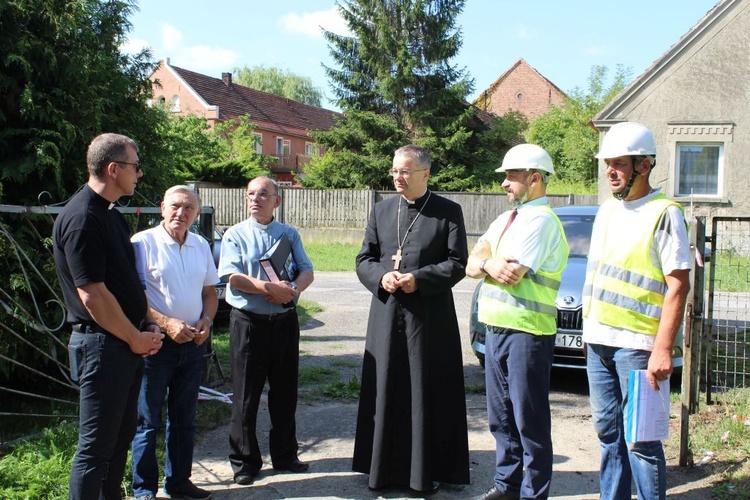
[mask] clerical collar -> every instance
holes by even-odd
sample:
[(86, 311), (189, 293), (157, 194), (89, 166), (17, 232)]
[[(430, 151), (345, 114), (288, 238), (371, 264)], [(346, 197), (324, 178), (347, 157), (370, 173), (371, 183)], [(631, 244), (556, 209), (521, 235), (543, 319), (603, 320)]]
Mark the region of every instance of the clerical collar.
[(263, 230), (266, 230), (269, 226), (275, 222), (275, 217), (273, 218), (266, 224), (265, 225), (256, 220), (252, 217), (249, 217), (249, 220), (250, 224), (254, 226)]
[(421, 207), (425, 202), (429, 194), (429, 189), (426, 189), (424, 193), (418, 198), (416, 200), (412, 201), (407, 200), (406, 198), (402, 196), (403, 199), (410, 208), (419, 207)]

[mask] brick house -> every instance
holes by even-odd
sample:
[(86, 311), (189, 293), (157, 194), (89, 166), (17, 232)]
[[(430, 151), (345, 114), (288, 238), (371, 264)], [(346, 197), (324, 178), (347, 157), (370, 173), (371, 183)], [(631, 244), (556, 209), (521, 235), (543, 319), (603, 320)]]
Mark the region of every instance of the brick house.
[(168, 104), (172, 112), (182, 115), (192, 114), (204, 117), (211, 127), (215, 124), (249, 115), (250, 119), (257, 127), (253, 133), (259, 140), (255, 148), (258, 153), (279, 159), (272, 170), (276, 179), (286, 185), (293, 183), (295, 176), (303, 173), (304, 167), (311, 157), (319, 153), (316, 144), (309, 134), (310, 130), (327, 130), (333, 126), (339, 113), (233, 83), (231, 73), (222, 73), (222, 78), (211, 77), (171, 65), (167, 57), (149, 78), (154, 82), (153, 101)]
[(532, 120), (537, 117), (548, 112), (552, 106), (561, 106), (566, 98), (565, 93), (531, 66), (521, 57), (481, 94), (472, 104), (485, 111), (501, 116), (510, 111), (518, 111), (525, 115), (528, 120)]

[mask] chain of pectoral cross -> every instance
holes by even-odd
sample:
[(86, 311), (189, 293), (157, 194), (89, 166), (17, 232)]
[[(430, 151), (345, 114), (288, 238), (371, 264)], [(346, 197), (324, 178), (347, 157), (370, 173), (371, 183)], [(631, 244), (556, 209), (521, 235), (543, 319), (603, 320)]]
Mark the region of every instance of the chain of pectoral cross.
[(402, 248), (408, 235), (414, 224), (421, 214), (430, 198), (431, 194), (431, 190), (428, 194), (427, 198), (415, 217), (407, 229), (403, 241), (400, 236), (400, 226), (401, 200), (399, 200), (397, 219), (397, 238), (398, 248), (396, 253), (391, 257), (394, 262), (394, 270), (398, 270), (402, 259)]

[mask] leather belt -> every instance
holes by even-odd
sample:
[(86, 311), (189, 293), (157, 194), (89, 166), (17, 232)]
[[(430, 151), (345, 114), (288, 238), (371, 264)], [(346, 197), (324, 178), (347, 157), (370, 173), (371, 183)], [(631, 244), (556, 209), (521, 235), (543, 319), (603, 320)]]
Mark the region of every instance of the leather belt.
[(291, 308), (283, 312), (277, 313), (257, 313), (236, 308), (234, 310), (242, 314), (251, 319), (256, 320), (271, 322), (281, 320), (289, 316), (293, 312), (295, 311), (295, 308)]
[(92, 321), (84, 321), (79, 323), (73, 323), (71, 327), (73, 332), (85, 334), (88, 333), (105, 333), (104, 329), (102, 328), (96, 323)]

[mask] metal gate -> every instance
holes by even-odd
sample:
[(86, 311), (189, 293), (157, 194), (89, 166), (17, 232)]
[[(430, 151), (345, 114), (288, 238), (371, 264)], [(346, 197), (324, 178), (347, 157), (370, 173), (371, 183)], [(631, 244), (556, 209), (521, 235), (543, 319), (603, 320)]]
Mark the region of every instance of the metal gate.
[(750, 217), (714, 217), (712, 221), (710, 261), (708, 279), (708, 291), (706, 303), (705, 344), (705, 352), (706, 396), (708, 404), (732, 388), (750, 387)]

